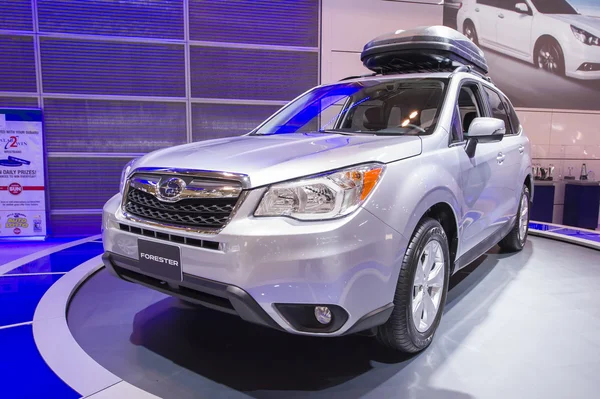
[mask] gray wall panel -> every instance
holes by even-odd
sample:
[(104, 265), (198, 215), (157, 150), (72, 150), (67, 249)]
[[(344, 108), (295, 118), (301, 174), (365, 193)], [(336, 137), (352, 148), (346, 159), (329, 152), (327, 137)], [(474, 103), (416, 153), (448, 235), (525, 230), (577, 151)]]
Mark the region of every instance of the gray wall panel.
[(90, 226), (101, 226), (101, 214), (84, 214), (80, 215), (76, 214), (77, 215), (51, 215), (50, 219), (51, 223), (51, 234), (55, 236), (86, 236), (95, 233), (99, 233), (99, 231), (93, 232), (90, 231)]
[(31, 0), (2, 0), (0, 8), (0, 29), (11, 30), (18, 30), (31, 31), (33, 30), (32, 15), (32, 4)]
[[(241, 135), (249, 132), (256, 127), (269, 116), (276, 112), (280, 107), (276, 106), (239, 105), (221, 104), (192, 104), (192, 113), (193, 140), (198, 141), (210, 139)], [(231, 116), (235, 114), (235, 118)]]
[(45, 99), (45, 108), (46, 143), (48, 151), (65, 152), (89, 152), (146, 153), (160, 148), (186, 143), (186, 103), (165, 103), (138, 101), (59, 99)]
[(138, 37), (180, 39), (184, 39), (183, 12), (183, 0), (122, 1), (90, 0), (37, 0), (40, 32), (59, 32), (77, 34), (88, 34), (118, 36), (133, 36)]
[(192, 96), (209, 98), (246, 99), (277, 100), (290, 100), (316, 84), (318, 80), (318, 53), (302, 52), (244, 49), (222, 48), (192, 46), (190, 50), (192, 82)]
[(189, 12), (190, 16), (190, 38), (194, 40), (231, 42), (290, 46), (317, 47), (319, 38), (317, 29), (319, 0), (232, 0), (226, 1), (204, 0), (190, 0)]
[(18, 36), (0, 35), (0, 91), (19, 92), (37, 92), (36, 82), (35, 59), (33, 38), (28, 36)]
[(38, 108), (38, 98), (16, 97), (4, 97), (0, 96), (0, 107), (7, 108)]
[(49, 189), (49, 197), (52, 210), (69, 209), (101, 209), (106, 201), (119, 190), (119, 180), (122, 169), (129, 159), (123, 158), (68, 158), (50, 157), (47, 163), (50, 180)]
[(158, 96), (185, 97), (184, 53), (184, 45), (172, 44), (130, 43), (87, 41), (50, 38), (42, 38), (41, 45), (42, 77), (44, 93), (73, 93), (111, 95)]

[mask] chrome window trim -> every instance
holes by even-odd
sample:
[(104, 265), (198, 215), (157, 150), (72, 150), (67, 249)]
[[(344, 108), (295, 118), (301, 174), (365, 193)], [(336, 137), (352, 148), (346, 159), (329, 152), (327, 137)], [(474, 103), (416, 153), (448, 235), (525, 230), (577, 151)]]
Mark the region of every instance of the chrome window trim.
[[(217, 234), (225, 228), (237, 213), (248, 194), (247, 190), (250, 186), (250, 181), (248, 176), (244, 174), (216, 171), (199, 170), (164, 168), (157, 168), (145, 167), (143, 168), (137, 168), (130, 172), (126, 178), (126, 182), (121, 199), (120, 209), (122, 214), (125, 219), (142, 224), (158, 228), (164, 228), (184, 232), (211, 235)], [(219, 228), (197, 228), (186, 226), (181, 226), (165, 223), (161, 223), (134, 216), (125, 211), (125, 202), (134, 176), (144, 174), (160, 175), (169, 176), (187, 176), (200, 179), (217, 180), (233, 182), (237, 182), (240, 186), (239, 196), (235, 205), (225, 224)], [(150, 190), (155, 190), (156, 186), (149, 185), (145, 186)], [(141, 190), (154, 194), (154, 191)], [(199, 198), (195, 196), (185, 198)]]

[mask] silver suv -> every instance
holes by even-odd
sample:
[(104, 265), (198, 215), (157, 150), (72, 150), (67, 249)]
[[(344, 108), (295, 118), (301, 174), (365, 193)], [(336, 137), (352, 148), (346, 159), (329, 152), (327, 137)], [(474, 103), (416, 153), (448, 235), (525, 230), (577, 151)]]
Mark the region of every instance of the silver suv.
[[(104, 264), (117, 276), (204, 306), (240, 316), (244, 320), (295, 334), (333, 337), (358, 332), (369, 332), (390, 348), (417, 353), (429, 345), (443, 313), (449, 277), (498, 243), (504, 250), (517, 251), (524, 247), (528, 232), (529, 206), (533, 191), (529, 142), (509, 101), (481, 72), (487, 65), (467, 66), (443, 55), (471, 42), (453, 30), (454, 39), (428, 59), (402, 43), (424, 42), (422, 30), (418, 40), (403, 40), (416, 37), (415, 31), (398, 32), (366, 46), (362, 61), (377, 74), (319, 86), (301, 95), (247, 135), (188, 144), (157, 151), (129, 163), (123, 171), (121, 190), (104, 206), (103, 219)], [(413, 72), (415, 63), (429, 71), (433, 61), (440, 72)], [(405, 62), (397, 63), (385, 55), (400, 51)], [(448, 32), (436, 27), (435, 35)]]

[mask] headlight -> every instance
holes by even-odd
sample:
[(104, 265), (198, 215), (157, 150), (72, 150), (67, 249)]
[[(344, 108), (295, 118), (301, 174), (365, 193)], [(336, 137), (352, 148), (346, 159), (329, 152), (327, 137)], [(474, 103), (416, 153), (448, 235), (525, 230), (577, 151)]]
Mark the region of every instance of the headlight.
[(123, 191), (126, 180), (130, 172), (132, 171), (133, 165), (138, 158), (134, 158), (126, 164), (122, 171), (121, 175), (119, 191), (123, 195)]
[(254, 216), (286, 216), (302, 220), (317, 220), (330, 219), (347, 215), (359, 207), (373, 190), (377, 184), (386, 165), (376, 163), (362, 165), (294, 181), (274, 185), (270, 187), (263, 197), (255, 212)]
[(600, 38), (584, 30), (571, 25), (571, 30), (572, 28), (573, 33), (578, 40), (587, 45), (594, 46), (600, 46)]

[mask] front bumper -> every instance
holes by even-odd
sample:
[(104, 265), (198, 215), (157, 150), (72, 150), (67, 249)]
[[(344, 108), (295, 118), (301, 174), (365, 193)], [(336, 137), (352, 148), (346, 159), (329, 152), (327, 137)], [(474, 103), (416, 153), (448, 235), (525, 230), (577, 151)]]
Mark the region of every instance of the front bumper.
[[(283, 218), (255, 218), (251, 216), (257, 201), (263, 193), (253, 189), (228, 225), (219, 233), (213, 235), (176, 231), (126, 220), (120, 212), (118, 195), (110, 200), (105, 207), (103, 217), (103, 240), (105, 247), (105, 264), (117, 276), (218, 310), (236, 314), (248, 321), (297, 334), (337, 336), (358, 331), (385, 322), (391, 313), (393, 298), (401, 262), (407, 243), (405, 238), (366, 210), (362, 209), (345, 218), (326, 222), (300, 222)], [(183, 281), (168, 281), (142, 273), (136, 265), (138, 261), (138, 239), (168, 243), (180, 247), (183, 276)], [(299, 328), (293, 320), (286, 319), (279, 305), (302, 305), (339, 307), (347, 316), (342, 324), (330, 331), (319, 331)], [(185, 243), (163, 241), (169, 234), (187, 238)], [(146, 234), (150, 230), (154, 235)]]
[(600, 46), (591, 46), (585, 45), (573, 38), (569, 49), (564, 49), (566, 72), (567, 76), (582, 80), (596, 80), (600, 79), (600, 72), (597, 68), (600, 63)]

